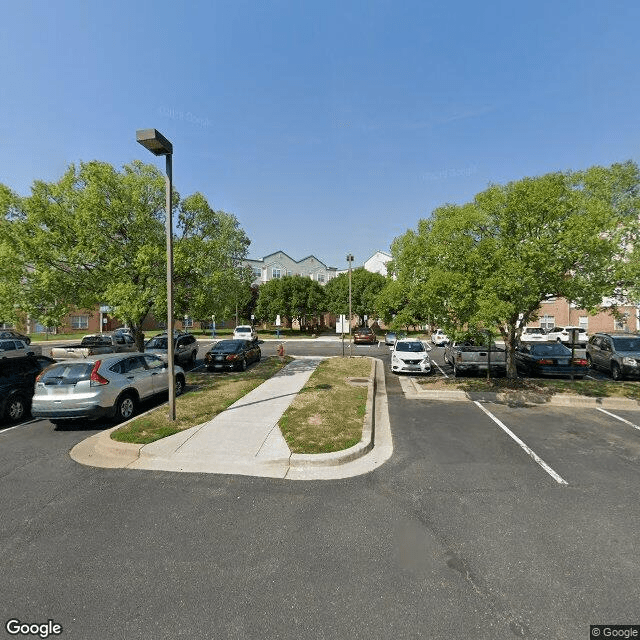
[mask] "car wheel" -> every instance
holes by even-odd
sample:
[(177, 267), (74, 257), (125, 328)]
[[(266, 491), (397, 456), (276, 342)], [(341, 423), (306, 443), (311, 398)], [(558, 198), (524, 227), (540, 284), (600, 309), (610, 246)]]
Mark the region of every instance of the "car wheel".
[(458, 370), (456, 365), (454, 361), (453, 368), (453, 375), (454, 377), (458, 377)]
[(611, 375), (613, 379), (613, 380), (618, 381), (622, 380), (623, 376), (619, 365), (615, 362), (613, 362), (611, 366)]
[(184, 391), (185, 385), (185, 379), (180, 375), (176, 377), (175, 388), (175, 395), (177, 396), (181, 395)]
[(256, 362), (260, 362), (261, 358), (261, 353), (260, 351), (257, 355)]
[(587, 365), (590, 368), (594, 368), (594, 367), (591, 356), (592, 355), (588, 354), (586, 355)]
[(125, 394), (119, 398), (116, 404), (116, 419), (120, 421), (128, 420), (134, 415), (136, 407), (136, 402), (134, 397), (129, 394)]
[(247, 363), (246, 358), (243, 358), (241, 362), (239, 364), (239, 370), (244, 371), (246, 371), (247, 365)]
[(196, 355), (196, 351), (192, 352), (190, 357), (189, 362), (190, 367), (194, 367), (195, 365), (197, 356)]
[(18, 394), (16, 394), (8, 400), (5, 410), (5, 418), (10, 422), (16, 422), (23, 418), (27, 412), (27, 406), (26, 402), (22, 396)]

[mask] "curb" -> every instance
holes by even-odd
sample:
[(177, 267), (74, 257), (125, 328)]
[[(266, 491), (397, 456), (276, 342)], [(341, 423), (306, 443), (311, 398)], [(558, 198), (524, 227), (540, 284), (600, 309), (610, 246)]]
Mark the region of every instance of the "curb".
[(425, 390), (411, 377), (406, 385), (401, 385), (406, 397), (410, 399), (423, 399), (457, 401), (476, 401), (491, 402), (513, 406), (520, 406), (545, 405), (549, 406), (621, 409), (640, 409), (640, 401), (627, 398), (589, 397), (570, 394), (557, 394), (550, 396), (530, 391), (494, 392), (468, 392), (456, 390), (446, 391), (441, 390), (435, 391)]
[(362, 435), (361, 440), (355, 445), (342, 451), (320, 454), (298, 454), (292, 453), (289, 460), (290, 468), (294, 470), (320, 466), (336, 466), (350, 462), (367, 454), (374, 447), (375, 421), (375, 397), (377, 389), (376, 373), (380, 360), (372, 358), (372, 370), (367, 382), (368, 391)]
[[(360, 442), (348, 449), (336, 452), (320, 454), (290, 454), (288, 461), (289, 471), (296, 473), (308, 469), (338, 467), (362, 457), (371, 451), (374, 447), (377, 380), (376, 375), (383, 363), (379, 359), (370, 358), (372, 363), (371, 372), (366, 382), (368, 390), (362, 436)], [(80, 442), (71, 449), (70, 456), (74, 461), (84, 465), (105, 468), (127, 468), (141, 458), (151, 459), (156, 456), (145, 455), (143, 450), (146, 445), (120, 442), (111, 439), (111, 433), (129, 422), (127, 421), (93, 435)], [(132, 420), (157, 410), (162, 404), (144, 413), (135, 416)]]

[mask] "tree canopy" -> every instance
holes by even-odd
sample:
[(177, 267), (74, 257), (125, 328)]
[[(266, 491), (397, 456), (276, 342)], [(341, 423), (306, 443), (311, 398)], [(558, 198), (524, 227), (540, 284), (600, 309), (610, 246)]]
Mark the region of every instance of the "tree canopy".
[(278, 314), (290, 322), (297, 320), (301, 328), (306, 317), (316, 317), (325, 311), (325, 290), (318, 282), (300, 275), (294, 275), (276, 278), (262, 284), (259, 289), (256, 307), (256, 313), (259, 319), (269, 322), (274, 322)]
[[(365, 317), (374, 317), (377, 313), (377, 300), (386, 283), (386, 277), (380, 274), (370, 272), (361, 267), (352, 270), (351, 279), (351, 301), (352, 313), (360, 318), (361, 324)], [(327, 310), (337, 315), (349, 314), (349, 278), (348, 273), (343, 273), (332, 279), (325, 285), (326, 304)]]
[[(13, 295), (13, 304), (36, 319), (59, 320), (71, 307), (90, 309), (102, 304), (112, 307), (112, 313), (131, 327), (141, 347), (141, 325), (151, 311), (159, 317), (166, 316), (165, 180), (158, 168), (138, 161), (125, 165), (120, 172), (106, 162), (93, 161), (70, 166), (60, 180), (52, 183), (35, 181), (30, 196), (19, 199), (12, 217), (3, 221), (21, 273), (20, 295)], [(248, 278), (238, 266), (246, 254), (249, 241), (232, 215), (212, 210), (201, 193), (182, 200), (176, 191), (173, 197), (174, 212), (178, 213), (174, 246), (175, 308), (179, 314), (208, 315), (221, 306), (228, 305), (229, 296), (239, 295)], [(3, 201), (8, 199), (7, 190), (3, 190)]]
[(445, 205), (435, 210), (430, 218), (419, 222), (417, 232), (410, 231), (392, 245), (393, 268), (398, 275), (398, 287), (404, 298), (412, 301), (410, 309), (424, 320), (430, 319), (452, 332), (470, 327), (485, 327), (501, 335), (507, 347), (508, 375), (515, 376), (514, 350), (524, 326), (535, 318), (540, 304), (550, 296), (563, 297), (588, 309), (595, 309), (619, 284), (624, 263), (621, 237), (629, 218), (637, 215), (639, 177), (637, 165), (630, 162), (578, 172), (553, 173), (490, 187), (477, 195), (472, 202), (461, 205)]

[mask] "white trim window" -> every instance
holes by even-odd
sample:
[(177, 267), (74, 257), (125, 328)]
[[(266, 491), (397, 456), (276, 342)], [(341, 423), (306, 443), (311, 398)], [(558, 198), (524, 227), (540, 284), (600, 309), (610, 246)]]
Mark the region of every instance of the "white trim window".
[(579, 316), (579, 319), (578, 326), (586, 331), (588, 330), (588, 316)]
[(325, 274), (323, 273), (318, 273), (317, 277), (317, 281), (320, 283), (324, 283), (325, 281)]
[(89, 318), (88, 315), (71, 315), (70, 318), (70, 324), (72, 329), (77, 330), (84, 330), (88, 329)]
[(274, 268), (276, 267), (272, 268), (272, 278), (275, 279), (279, 279), (282, 277), (281, 274), (281, 269), (279, 268)]
[(540, 320), (540, 325), (545, 331), (549, 331), (555, 327), (555, 316), (549, 316), (545, 314)]

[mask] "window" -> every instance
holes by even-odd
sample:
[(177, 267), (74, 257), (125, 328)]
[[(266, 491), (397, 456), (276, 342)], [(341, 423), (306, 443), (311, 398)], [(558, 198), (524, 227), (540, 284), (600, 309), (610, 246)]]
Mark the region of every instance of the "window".
[(325, 281), (325, 276), (323, 273), (319, 273), (317, 277), (317, 281), (320, 283), (324, 283)]
[(588, 329), (588, 316), (580, 316), (579, 319), (579, 323), (578, 323), (580, 328), (585, 330), (586, 332)]
[(628, 313), (623, 313), (621, 317), (615, 318), (614, 323), (614, 330), (621, 331), (628, 331)]
[(190, 317), (185, 317), (183, 321), (183, 327), (186, 328), (192, 328), (193, 326), (193, 319)]
[(292, 271), (288, 270), (287, 270), (286, 274), (288, 275), (286, 276), (292, 276)]
[(549, 331), (555, 327), (555, 316), (544, 315), (541, 319), (540, 322), (541, 327), (546, 331)]
[(272, 268), (272, 278), (277, 279), (281, 278), (281, 269), (277, 268)]
[(253, 267), (253, 272), (254, 278), (261, 278), (262, 276), (262, 269), (259, 267)]
[(70, 323), (72, 328), (81, 330), (88, 329), (88, 315), (77, 315), (70, 317)]

